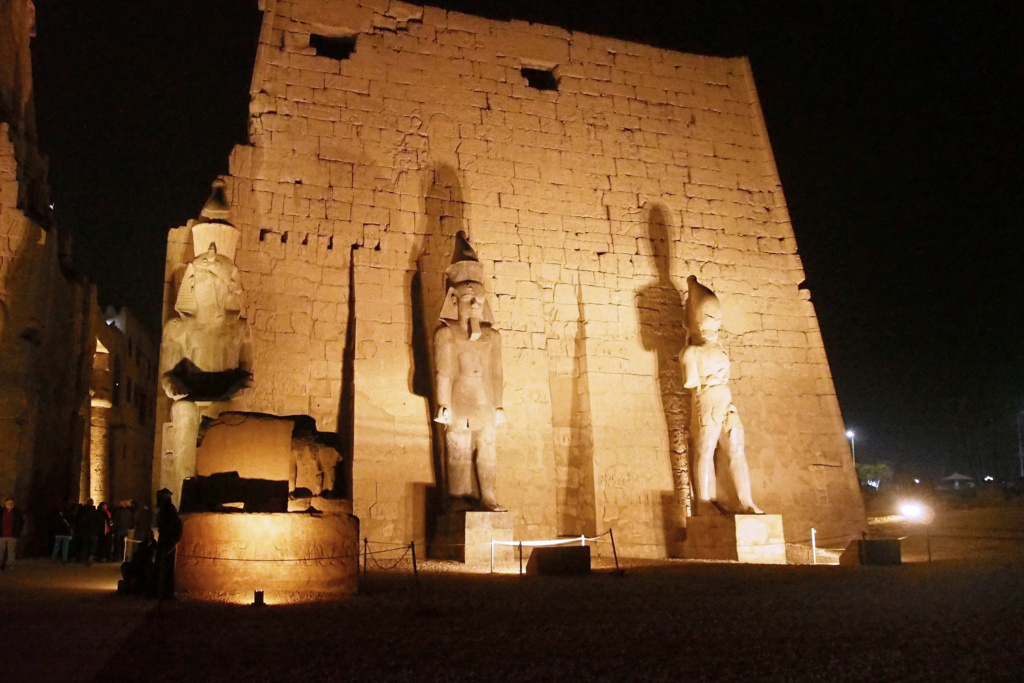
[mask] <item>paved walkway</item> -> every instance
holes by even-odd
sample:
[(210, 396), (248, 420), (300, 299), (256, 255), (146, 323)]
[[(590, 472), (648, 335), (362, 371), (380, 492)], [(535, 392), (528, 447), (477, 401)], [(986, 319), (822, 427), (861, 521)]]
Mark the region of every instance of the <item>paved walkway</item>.
[(85, 683), (93, 679), (157, 603), (143, 598), (116, 595), (116, 584), (120, 576), (118, 563), (96, 564), (90, 566), (54, 564), (48, 559), (18, 560), (15, 569), (0, 573), (0, 641), (3, 645), (3, 660), (0, 666), (0, 680), (13, 682), (60, 681), (64, 683)]

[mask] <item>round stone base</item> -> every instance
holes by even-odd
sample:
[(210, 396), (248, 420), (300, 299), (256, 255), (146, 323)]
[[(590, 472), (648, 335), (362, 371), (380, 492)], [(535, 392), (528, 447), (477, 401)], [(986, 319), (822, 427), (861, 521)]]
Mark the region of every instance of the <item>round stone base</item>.
[(263, 590), (266, 603), (349, 596), (356, 592), (358, 580), (359, 522), (356, 517), (343, 513), (306, 514), (302, 513), (241, 513), (194, 513), (182, 515), (183, 535), (177, 548), (175, 579), (177, 591), (203, 597), (251, 602), (255, 591)]

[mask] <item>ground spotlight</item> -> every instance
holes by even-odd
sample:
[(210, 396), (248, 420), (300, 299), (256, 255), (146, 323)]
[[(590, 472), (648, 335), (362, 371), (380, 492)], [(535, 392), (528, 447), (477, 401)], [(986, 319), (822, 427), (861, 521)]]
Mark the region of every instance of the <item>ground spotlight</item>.
[(261, 588), (260, 590), (255, 590), (254, 593), (253, 606), (262, 606), (265, 604), (264, 599), (264, 592)]
[(899, 514), (907, 521), (927, 524), (933, 519), (933, 511), (926, 505), (918, 501), (903, 501), (899, 507)]
[(900, 514), (909, 519), (920, 519), (924, 515), (923, 507), (917, 503), (905, 503), (900, 506)]

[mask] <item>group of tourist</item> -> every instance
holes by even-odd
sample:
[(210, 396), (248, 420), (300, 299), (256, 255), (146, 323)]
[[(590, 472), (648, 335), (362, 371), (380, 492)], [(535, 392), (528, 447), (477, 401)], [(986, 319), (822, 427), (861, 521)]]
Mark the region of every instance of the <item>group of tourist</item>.
[(60, 509), (55, 510), (51, 518), (50, 531), (53, 540), (52, 561), (56, 562), (60, 560), (65, 563), (74, 560), (86, 565), (96, 562), (121, 561), (126, 554), (126, 540), (142, 539), (152, 520), (149, 506), (140, 507), (132, 500), (122, 500), (112, 512), (106, 502), (101, 502), (97, 508), (91, 498), (84, 503), (71, 503)]
[(119, 592), (144, 594), (154, 597), (166, 598), (173, 597), (174, 581), (175, 548), (181, 537), (183, 528), (180, 517), (172, 501), (172, 494), (168, 489), (161, 489), (157, 494), (157, 506), (156, 535), (152, 528), (146, 528), (129, 560), (122, 564), (122, 579), (118, 588)]
[[(53, 512), (50, 522), (50, 535), (53, 540), (52, 561), (67, 563), (75, 560), (87, 566), (95, 562), (121, 562), (122, 580), (119, 585), (119, 592), (144, 593), (153, 597), (173, 597), (175, 549), (182, 535), (183, 526), (169, 490), (161, 489), (157, 494), (157, 512), (155, 520), (148, 505), (139, 506), (132, 500), (122, 500), (112, 512), (105, 501), (96, 507), (92, 498), (83, 503), (71, 502)], [(24, 528), (24, 516), (15, 506), (13, 498), (8, 498), (0, 511), (0, 570), (12, 570), (16, 557), (17, 541)], [(126, 545), (130, 542), (134, 545), (130, 552)]]

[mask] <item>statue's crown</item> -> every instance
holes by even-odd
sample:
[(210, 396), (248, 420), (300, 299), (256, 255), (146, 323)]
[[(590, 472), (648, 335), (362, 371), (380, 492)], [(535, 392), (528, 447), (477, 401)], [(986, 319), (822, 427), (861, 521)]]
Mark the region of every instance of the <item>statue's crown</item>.
[(688, 296), (686, 311), (686, 318), (687, 326), (692, 334), (699, 336), (699, 326), (701, 321), (706, 315), (721, 318), (721, 304), (716, 294), (710, 289), (699, 282), (695, 276), (691, 275), (687, 278)]
[(476, 253), (469, 241), (464, 231), (460, 230), (456, 235), (452, 255), (452, 263), (445, 271), (451, 287), (464, 282), (483, 282), (484, 276), (483, 266), (479, 261)]
[(200, 214), (201, 220), (193, 225), (192, 229), (193, 245), (193, 253), (197, 256), (208, 252), (211, 244), (215, 245), (217, 253), (233, 261), (240, 235), (240, 231), (230, 223), (231, 212), (225, 196), (225, 182), (219, 178), (214, 181), (210, 197), (205, 204)]

